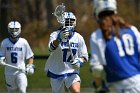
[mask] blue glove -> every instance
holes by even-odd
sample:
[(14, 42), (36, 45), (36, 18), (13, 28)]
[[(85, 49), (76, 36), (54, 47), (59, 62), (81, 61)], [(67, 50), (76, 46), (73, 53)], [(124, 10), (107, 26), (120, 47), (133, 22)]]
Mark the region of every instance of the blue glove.
[(83, 67), (81, 66), (85, 63), (84, 62), (82, 58), (75, 58), (73, 62), (71, 64), (73, 68), (78, 69), (81, 67)]
[(35, 66), (32, 64), (27, 64), (26, 69), (26, 74), (30, 74), (28, 75), (34, 74), (34, 70)]
[(71, 33), (70, 32), (65, 29), (67, 28), (62, 28), (62, 29), (59, 33), (57, 37), (57, 40), (60, 42), (62, 42), (63, 39), (66, 39), (67, 40)]

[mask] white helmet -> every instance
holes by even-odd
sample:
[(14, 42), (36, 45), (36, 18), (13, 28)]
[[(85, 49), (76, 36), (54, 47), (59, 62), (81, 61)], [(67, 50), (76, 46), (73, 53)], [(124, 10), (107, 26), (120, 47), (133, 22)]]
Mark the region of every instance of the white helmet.
[(117, 4), (116, 0), (94, 0), (93, 5), (94, 3), (93, 9), (94, 7), (94, 13), (97, 20), (99, 19), (99, 15), (101, 12), (108, 11), (112, 11), (115, 15), (117, 12)]
[(11, 21), (10, 23), (9, 21), (8, 28), (8, 32), (12, 38), (18, 38), (20, 36), (21, 30), (21, 24), (17, 21)]
[(63, 28), (64, 27), (69, 31), (74, 31), (74, 29), (76, 26), (76, 19), (75, 15), (71, 12), (64, 12), (63, 16), (65, 20), (64, 21), (62, 24)]

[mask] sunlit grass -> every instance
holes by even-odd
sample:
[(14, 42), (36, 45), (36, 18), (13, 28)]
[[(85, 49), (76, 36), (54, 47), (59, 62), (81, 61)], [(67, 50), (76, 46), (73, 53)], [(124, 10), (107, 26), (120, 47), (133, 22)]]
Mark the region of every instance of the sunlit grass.
[[(45, 74), (44, 69), (46, 61), (47, 60), (35, 60), (34, 63), (36, 67), (35, 72), (35, 74), (33, 75), (29, 75), (28, 78), (28, 89), (44, 88), (50, 88), (50, 82), (48, 77), (46, 77), (46, 72)], [(90, 87), (91, 77), (92, 79), (91, 73), (89, 71), (89, 63), (86, 63), (81, 69), (80, 76), (82, 80), (82, 87)], [(4, 75), (4, 71), (2, 66), (0, 66), (1, 70), (0, 69), (0, 74), (1, 78), (0, 79), (0, 85), (1, 83), (0, 88), (0, 89), (4, 89), (6, 88), (5, 85)]]

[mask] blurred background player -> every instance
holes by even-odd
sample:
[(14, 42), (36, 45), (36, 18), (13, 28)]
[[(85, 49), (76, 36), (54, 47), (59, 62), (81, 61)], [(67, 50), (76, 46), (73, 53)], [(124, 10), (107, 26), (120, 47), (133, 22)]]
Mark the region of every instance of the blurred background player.
[[(132, 26), (125, 22), (122, 18), (117, 15), (112, 15), (108, 14), (105, 16), (101, 14), (100, 16), (100, 20), (101, 18), (103, 22), (104, 21), (102, 25), (104, 29), (105, 26), (106, 31), (102, 33), (107, 33), (105, 37), (104, 35), (104, 38), (106, 42), (105, 55), (106, 63), (105, 67), (106, 77), (108, 83), (112, 84), (117, 91), (117, 93), (140, 93), (140, 59), (139, 61), (140, 53), (140, 43), (139, 38), (140, 40), (140, 34), (136, 27)], [(106, 28), (105, 23), (110, 24), (112, 23), (114, 25), (111, 27), (107, 26)], [(108, 31), (107, 29), (108, 27)]]
[(104, 55), (104, 51), (105, 43), (103, 38), (102, 40), (103, 35), (101, 31), (104, 30), (101, 27), (100, 19), (99, 18), (99, 14), (105, 11), (107, 11), (109, 13), (116, 14), (117, 12), (117, 7), (116, 0), (93, 0), (94, 7), (93, 5), (94, 11), (94, 16), (99, 26), (96, 30), (97, 31), (93, 31), (92, 35), (91, 33), (90, 42), (90, 49), (91, 53), (90, 62), (90, 67), (93, 74), (93, 83), (92, 83), (95, 89), (96, 93), (104, 93), (109, 92), (109, 90), (108, 85), (107, 85), (105, 80), (104, 79), (104, 67), (102, 66), (106, 65), (105, 57)]
[[(6, 84), (8, 91), (8, 93), (16, 93), (17, 88), (19, 91), (19, 93), (26, 93), (27, 81), (26, 73), (27, 74), (33, 74), (34, 72), (33, 57), (34, 55), (26, 39), (20, 37), (21, 29), (21, 24), (17, 21), (12, 21), (8, 24), (8, 28), (9, 38), (4, 39), (1, 43), (0, 60), (0, 64), (4, 66), (5, 66), (5, 76)], [(16, 67), (20, 69), (18, 69), (11, 67), (7, 66), (6, 64), (8, 64)], [(27, 59), (27, 66), (26, 63), (25, 62)], [(26, 66), (25, 68), (25, 64)]]
[(69, 89), (69, 91), (72, 93), (80, 93), (80, 83), (81, 81), (79, 76), (79, 72), (80, 68), (88, 59), (87, 46), (86, 48), (85, 42), (83, 38), (79, 33), (75, 32), (76, 23), (76, 19), (75, 15), (71, 12), (62, 12), (62, 18), (64, 18), (63, 22), (61, 23), (62, 27), (58, 30), (52, 33), (51, 33), (49, 42), (48, 46), (51, 53), (47, 61), (45, 71), (47, 72), (47, 76), (50, 77), (50, 81), (52, 89), (52, 93), (65, 93), (64, 85), (65, 86)]
[(104, 0), (98, 0), (95, 2), (98, 7), (95, 7), (95, 16), (100, 27), (99, 31), (98, 29), (94, 35), (93, 33), (94, 40), (99, 40), (96, 42), (101, 42), (99, 45), (103, 47), (98, 47), (100, 52), (99, 51), (98, 55), (102, 55), (104, 57), (100, 57), (105, 60), (106, 64), (103, 65), (105, 69), (107, 82), (113, 85), (117, 91), (117, 93), (140, 93), (140, 64), (139, 60), (140, 50), (140, 44), (139, 40), (140, 38), (140, 34), (136, 27), (133, 26), (129, 24), (122, 18), (116, 14), (116, 7), (111, 7), (111, 5), (114, 4), (116, 4), (116, 1), (112, 0), (102, 1)]

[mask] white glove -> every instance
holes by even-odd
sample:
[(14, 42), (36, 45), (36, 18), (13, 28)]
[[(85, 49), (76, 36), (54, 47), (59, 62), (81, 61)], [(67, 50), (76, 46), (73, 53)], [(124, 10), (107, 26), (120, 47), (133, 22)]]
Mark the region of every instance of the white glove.
[(84, 62), (82, 58), (75, 58), (73, 62), (71, 64), (73, 68), (79, 69), (84, 63)]
[(27, 64), (26, 69), (26, 73), (30, 75), (33, 74), (34, 74), (34, 70), (35, 66), (32, 64)]
[(67, 30), (63, 31), (60, 31), (60, 32), (57, 37), (57, 39), (60, 43), (63, 39), (66, 39), (67, 40), (71, 33), (72, 32), (70, 32)]
[(0, 65), (4, 65), (3, 66), (7, 63), (4, 62), (6, 61), (5, 57), (0, 57)]

